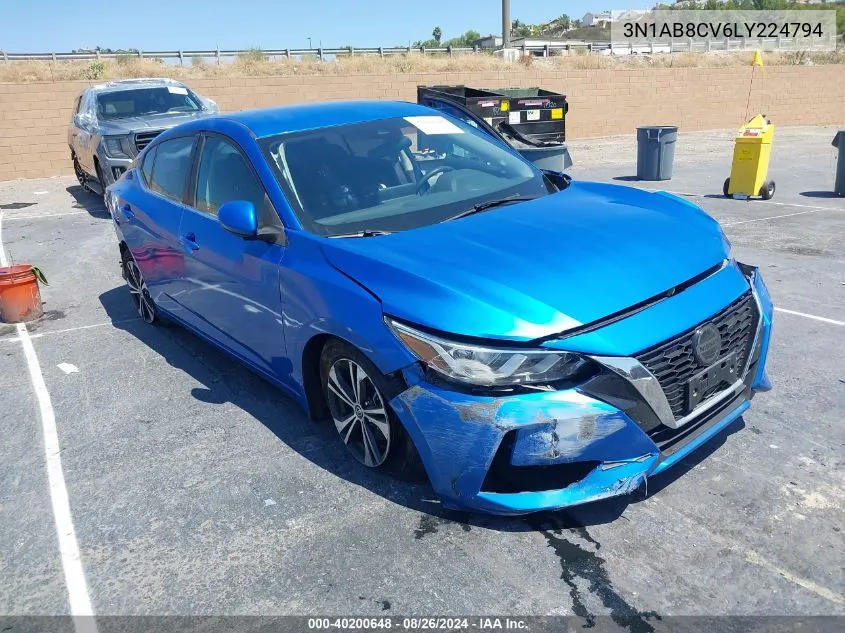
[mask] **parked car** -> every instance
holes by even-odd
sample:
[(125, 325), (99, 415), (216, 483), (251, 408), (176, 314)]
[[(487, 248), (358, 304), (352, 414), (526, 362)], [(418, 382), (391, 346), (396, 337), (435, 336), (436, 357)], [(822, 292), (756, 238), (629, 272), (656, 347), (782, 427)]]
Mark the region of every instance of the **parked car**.
[(182, 123), (218, 112), (218, 107), (212, 100), (199, 96), (183, 83), (168, 79), (149, 78), (115, 81), (86, 88), (76, 100), (73, 116), (68, 129), (68, 141), (76, 177), (83, 187), (97, 193), (118, 179), (141, 150), (161, 132)]
[(671, 467), (742, 415), (754, 393), (771, 388), (765, 370), (773, 306), (758, 269), (735, 261), (719, 224), (692, 203), (672, 195), (607, 184), (573, 181), (563, 174), (540, 171), (503, 142), (435, 110), (409, 103), (354, 102), (303, 105), (220, 116), (184, 124), (155, 138), (108, 193), (124, 275), (140, 316), (148, 323), (173, 320), (213, 343), (288, 392), (313, 418), (330, 420), (350, 453), (365, 466), (407, 473), (421, 465), (445, 506), (510, 514), (562, 507), (632, 492), (653, 475)]

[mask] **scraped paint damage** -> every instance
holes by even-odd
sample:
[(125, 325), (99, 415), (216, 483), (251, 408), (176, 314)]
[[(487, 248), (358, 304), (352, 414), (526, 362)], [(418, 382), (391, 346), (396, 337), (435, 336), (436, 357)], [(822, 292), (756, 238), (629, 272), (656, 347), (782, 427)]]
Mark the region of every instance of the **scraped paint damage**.
[[(574, 389), (554, 392), (545, 391), (496, 397), (462, 393), (427, 383), (417, 367), (405, 370), (405, 379), (410, 386), (390, 402), (416, 444), (434, 487), (447, 507), (457, 508), (484, 505), (501, 513), (525, 513), (531, 507), (559, 507), (632, 492), (641, 486), (658, 456), (657, 448), (625, 414), (608, 404), (591, 398)], [(580, 481), (560, 486), (556, 490), (495, 493), (482, 491), (482, 486), (498, 449), (509, 431), (515, 434), (510, 462), (513, 466), (551, 466), (581, 461), (614, 462), (610, 469), (596, 468)]]

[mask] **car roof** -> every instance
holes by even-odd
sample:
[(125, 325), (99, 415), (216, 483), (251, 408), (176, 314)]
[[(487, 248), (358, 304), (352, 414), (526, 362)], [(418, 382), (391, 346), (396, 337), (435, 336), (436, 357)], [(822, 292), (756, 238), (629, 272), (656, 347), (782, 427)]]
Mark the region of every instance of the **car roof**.
[(305, 104), (246, 111), (218, 115), (215, 119), (224, 119), (246, 126), (256, 138), (286, 133), (316, 129), (339, 125), (364, 122), (392, 118), (434, 114), (431, 109), (410, 102), (363, 100), (359, 101), (339, 101)]
[(174, 80), (166, 78), (139, 78), (133, 79), (118, 80), (92, 86), (88, 90), (98, 94), (108, 92), (116, 92), (128, 90), (134, 90), (146, 88), (154, 88), (170, 86), (187, 87), (184, 83)]

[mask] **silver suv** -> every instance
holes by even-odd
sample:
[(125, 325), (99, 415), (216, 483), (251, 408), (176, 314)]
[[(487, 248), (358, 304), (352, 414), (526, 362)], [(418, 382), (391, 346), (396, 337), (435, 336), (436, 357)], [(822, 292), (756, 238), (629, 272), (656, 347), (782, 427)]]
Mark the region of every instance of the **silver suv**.
[(86, 88), (78, 98), (68, 133), (68, 140), (76, 176), (82, 186), (95, 193), (102, 194), (106, 187), (118, 179), (144, 147), (162, 131), (187, 121), (217, 113), (219, 109), (213, 101), (198, 95), (182, 83), (170, 79), (151, 78), (115, 81)]

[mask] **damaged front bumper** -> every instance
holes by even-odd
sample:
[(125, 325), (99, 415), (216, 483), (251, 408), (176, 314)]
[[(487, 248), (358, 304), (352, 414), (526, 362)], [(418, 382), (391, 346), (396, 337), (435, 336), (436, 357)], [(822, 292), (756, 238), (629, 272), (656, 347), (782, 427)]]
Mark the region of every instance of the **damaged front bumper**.
[[(609, 364), (605, 366), (605, 381), (559, 391), (542, 391), (502, 396), (483, 396), (458, 391), (429, 382), (418, 364), (403, 370), (408, 388), (394, 397), (390, 403), (414, 441), (436, 493), (446, 507), (502, 514), (520, 514), (566, 507), (630, 493), (642, 486), (648, 477), (668, 469), (723, 430), (746, 411), (755, 392), (771, 389), (765, 366), (771, 328), (772, 306), (767, 290), (755, 269), (748, 273), (760, 316), (747, 361), (736, 383), (707, 399), (674, 429), (675, 421), (660, 415), (661, 401), (638, 380), (651, 373), (631, 357), (638, 369), (626, 377)], [(614, 382), (632, 387), (625, 392), (606, 386)]]

